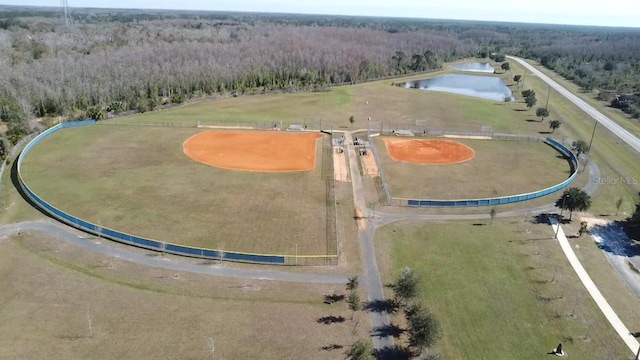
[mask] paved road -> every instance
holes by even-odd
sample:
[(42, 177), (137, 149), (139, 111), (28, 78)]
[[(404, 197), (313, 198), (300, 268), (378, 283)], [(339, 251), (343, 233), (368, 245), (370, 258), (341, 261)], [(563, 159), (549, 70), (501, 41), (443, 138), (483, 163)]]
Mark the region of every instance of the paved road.
[(516, 61), (522, 65), (528, 70), (534, 74), (572, 102), (590, 116), (609, 130), (627, 144), (633, 148), (636, 152), (640, 153), (640, 140), (635, 136), (623, 128), (612, 120), (572, 93), (531, 65), (525, 61), (523, 59), (511, 56), (505, 56), (508, 58)]
[[(6, 236), (28, 230), (46, 233), (68, 243), (87, 250), (116, 258), (158, 268), (204, 274), (248, 279), (265, 280), (271, 280), (306, 283), (343, 284), (347, 282), (347, 277), (342, 275), (330, 275), (286, 272), (230, 268), (212, 265), (187, 263), (182, 261), (174, 261), (164, 257), (152, 256), (113, 247), (110, 240), (99, 239), (76, 230), (60, 223), (51, 223), (43, 221), (33, 221), (13, 224), (0, 228), (0, 237)], [(101, 244), (102, 240), (107, 244)]]
[(567, 258), (585, 287), (607, 319), (634, 355), (639, 351), (640, 345), (628, 329), (622, 322), (593, 282), (575, 254), (556, 218), (550, 218), (551, 225), (555, 233), (557, 230), (557, 238)]

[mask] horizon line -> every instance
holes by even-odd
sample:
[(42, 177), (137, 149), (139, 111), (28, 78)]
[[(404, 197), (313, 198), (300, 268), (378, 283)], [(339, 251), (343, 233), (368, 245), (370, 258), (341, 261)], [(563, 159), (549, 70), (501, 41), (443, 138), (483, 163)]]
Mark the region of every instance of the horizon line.
[[(115, 10), (124, 11), (130, 10), (141, 11), (154, 11), (167, 12), (172, 11), (176, 12), (209, 13), (249, 14), (272, 15), (314, 16), (331, 17), (354, 17), (376, 19), (390, 19), (407, 20), (430, 21), (466, 22), (485, 23), (492, 23), (521, 25), (579, 27), (600, 28), (640, 30), (640, 25), (636, 26), (595, 25), (593, 24), (575, 24), (543, 22), (519, 22), (504, 20), (457, 19), (455, 18), (433, 18), (404, 16), (384, 15), (337, 14), (325, 13), (303, 13), (272, 11), (229, 10), (193, 9), (155, 8), (133, 8), (91, 7), (68, 6), (71, 10), (76, 9)], [(54, 9), (62, 9), (58, 6), (26, 5), (0, 4), (0, 8), (4, 7), (25, 8)]]

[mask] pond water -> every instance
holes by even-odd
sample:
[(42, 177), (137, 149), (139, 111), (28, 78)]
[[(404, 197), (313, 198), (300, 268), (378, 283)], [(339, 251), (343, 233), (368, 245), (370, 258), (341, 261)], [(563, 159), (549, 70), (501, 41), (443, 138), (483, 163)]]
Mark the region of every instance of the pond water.
[(452, 74), (441, 76), (440, 77), (410, 82), (405, 83), (405, 88), (411, 88), (432, 91), (445, 92), (469, 96), (491, 100), (503, 102), (507, 95), (512, 102), (515, 98), (511, 91), (499, 77)]
[(487, 63), (480, 63), (476, 62), (474, 63), (469, 63), (452, 65), (452, 68), (456, 70), (463, 71), (477, 72), (488, 73), (494, 73), (494, 68), (491, 64)]

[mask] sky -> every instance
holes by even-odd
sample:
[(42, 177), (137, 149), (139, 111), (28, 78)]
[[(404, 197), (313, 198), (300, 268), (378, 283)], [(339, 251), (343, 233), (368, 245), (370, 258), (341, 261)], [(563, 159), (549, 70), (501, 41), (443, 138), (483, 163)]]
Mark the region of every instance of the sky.
[[(245, 0), (238, 1), (226, 0), (184, 0), (180, 1), (158, 0), (67, 0), (70, 7), (128, 8), (147, 9), (168, 9), (269, 12), (346, 15), (381, 16), (445, 19), (475, 20), (580, 25), (631, 27), (640, 27), (640, 0), (623, 0), (608, 2), (592, 0), (406, 0)], [(60, 0), (0, 0), (1, 5), (60, 6)]]

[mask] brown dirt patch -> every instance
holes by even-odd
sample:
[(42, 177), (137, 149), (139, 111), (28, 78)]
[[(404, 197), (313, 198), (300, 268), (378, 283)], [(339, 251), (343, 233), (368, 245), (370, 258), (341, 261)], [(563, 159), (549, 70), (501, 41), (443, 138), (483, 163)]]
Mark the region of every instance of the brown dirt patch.
[(461, 143), (447, 140), (412, 140), (385, 138), (384, 140), (387, 151), (394, 161), (398, 161), (425, 164), (434, 164), (438, 165), (462, 163), (470, 160), (475, 157), (475, 151), (471, 148)]
[(366, 155), (362, 156), (362, 159), (364, 167), (364, 171), (367, 176), (374, 177), (379, 176), (379, 171), (372, 152), (368, 150)]
[(258, 172), (283, 172), (306, 171), (315, 169), (316, 151), (316, 141), (322, 135), (315, 133), (302, 133), (260, 132), (241, 132), (207, 131), (195, 135), (186, 140), (183, 145), (183, 151), (190, 158), (198, 162), (223, 169)]

